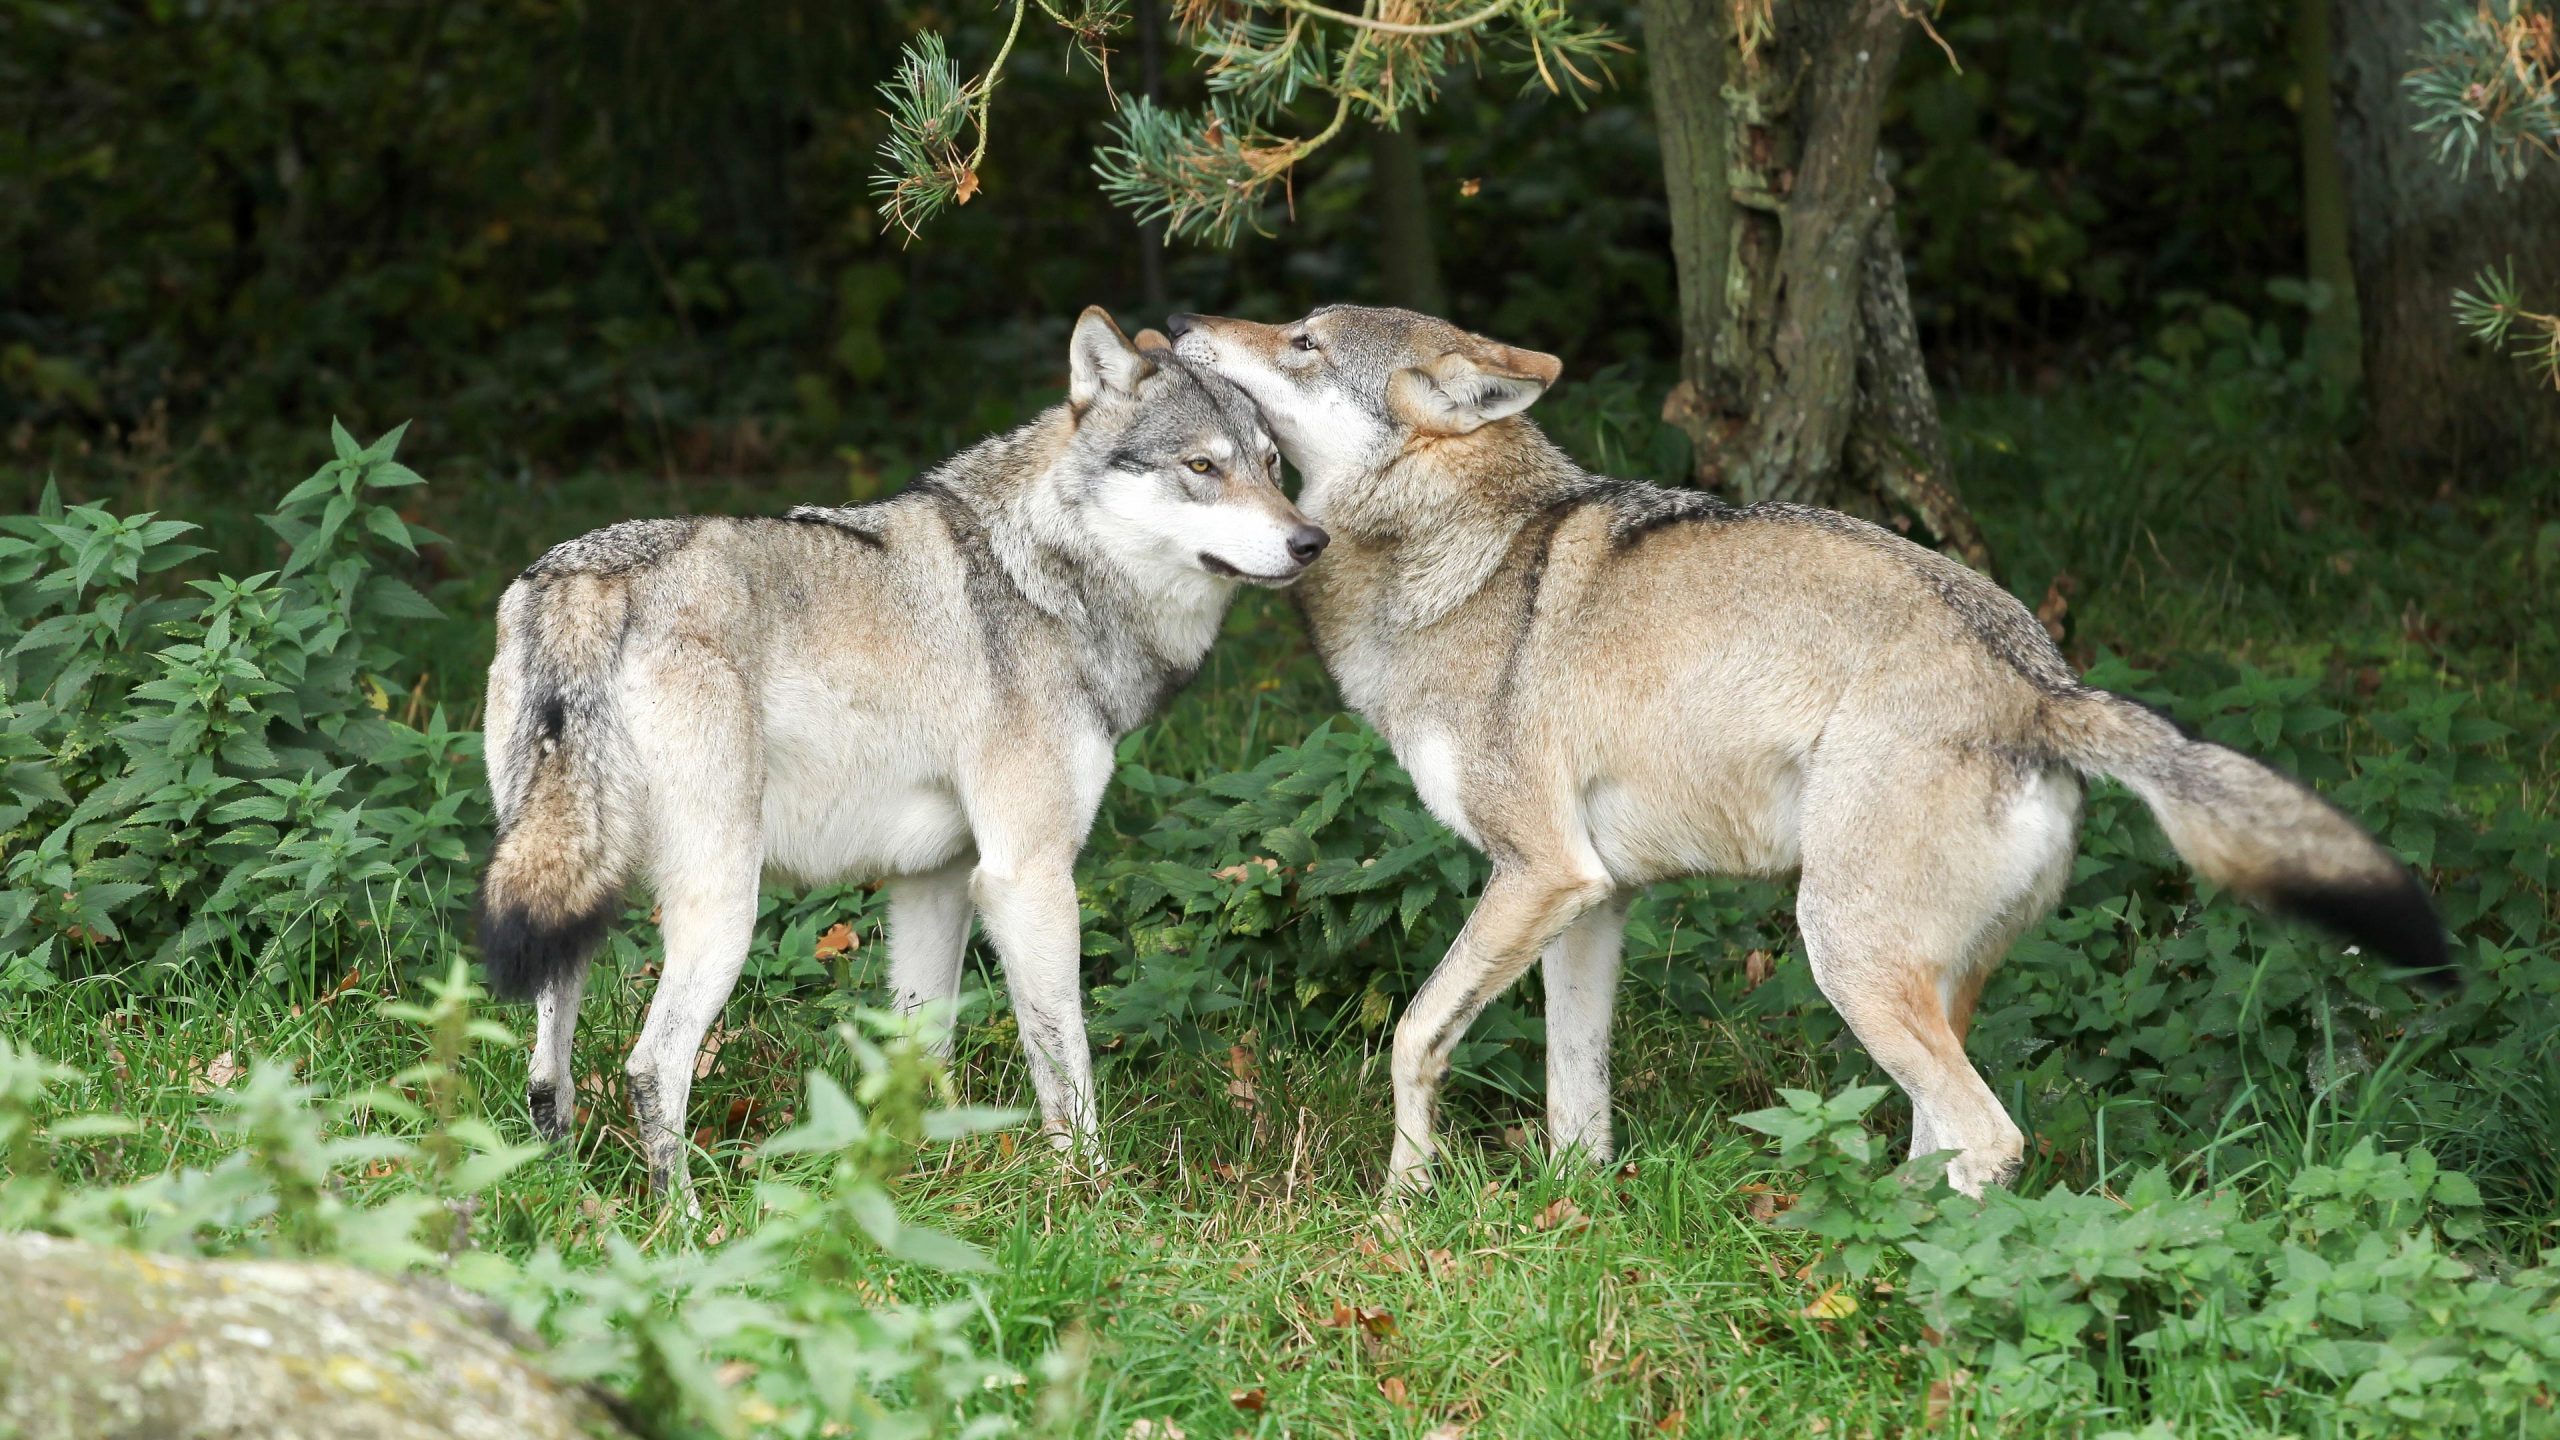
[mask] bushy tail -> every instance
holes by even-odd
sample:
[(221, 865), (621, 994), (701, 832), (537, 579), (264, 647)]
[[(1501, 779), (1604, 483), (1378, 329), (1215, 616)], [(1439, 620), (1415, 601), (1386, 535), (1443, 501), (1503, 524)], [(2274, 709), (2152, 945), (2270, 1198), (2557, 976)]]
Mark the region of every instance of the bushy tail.
[(2263, 907), (2320, 925), (2400, 966), (2408, 983), (2439, 994), (2460, 988), (2460, 975), (2448, 959), (2444, 933), (2430, 900), (2410, 870), (2357, 824), (2307, 787), (2231, 749), (2191, 737), (2170, 720), (2125, 697), (2091, 688), (2055, 703), (2048, 734), (2062, 758), (2084, 771), (2112, 776), (2133, 789), (2151, 808), (2175, 849), (2203, 876)]
[(531, 999), (555, 977), (572, 972), (592, 956), (621, 901), (631, 866), (626, 749), (612, 687), (622, 633), (623, 585), (605, 576), (571, 575), (545, 582), (519, 581), (501, 603), (499, 650), (492, 667), (486, 748), (497, 812), (497, 839), (475, 901), (477, 931), (491, 991), (506, 999)]

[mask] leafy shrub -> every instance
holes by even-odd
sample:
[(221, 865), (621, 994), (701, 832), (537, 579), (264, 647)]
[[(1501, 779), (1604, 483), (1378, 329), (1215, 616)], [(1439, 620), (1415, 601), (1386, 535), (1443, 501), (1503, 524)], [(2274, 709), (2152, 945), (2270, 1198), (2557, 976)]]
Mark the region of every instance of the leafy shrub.
[(333, 962), (361, 931), (396, 953), (430, 963), (452, 953), (449, 922), (467, 894), (468, 839), (488, 822), (474, 734), (453, 729), (440, 708), (407, 721), (389, 714), (401, 626), (439, 613), (383, 561), (439, 538), (407, 522), (383, 496), (421, 481), (395, 458), (399, 430), (364, 448), (335, 428), (336, 456), (263, 518), (285, 547), (280, 565), (246, 576), (194, 580), (171, 593), (153, 582), (205, 552), (182, 541), (189, 523), (61, 505), (51, 488), (36, 515), (0, 517), (0, 613), (23, 632), (0, 663), (0, 841), (0, 993), (43, 986), (63, 974), (148, 961), (131, 982), (158, 986), (210, 955), (248, 954), (269, 984)]
[(436, 1272), (505, 1304), (517, 1324), (551, 1342), (542, 1362), (564, 1378), (604, 1383), (626, 1396), (629, 1412), (666, 1437), (845, 1434), (910, 1437), (1012, 1433), (984, 1395), (1028, 1380), (977, 1353), (980, 1306), (967, 1299), (930, 1307), (865, 1301), (859, 1266), (875, 1253), (952, 1272), (985, 1271), (980, 1251), (899, 1218), (890, 1187), (923, 1146), (1015, 1122), (1017, 1114), (939, 1104), (948, 1087), (920, 1042), (884, 1015), (840, 1032), (860, 1075), (852, 1090), (821, 1070), (808, 1076), (803, 1123), (768, 1140), (757, 1225), (714, 1249), (642, 1245), (616, 1232), (606, 1238), (604, 1264), (573, 1264), (547, 1245), (522, 1259), (478, 1243), (470, 1221), (489, 1192), (543, 1149), (502, 1140), (466, 1081), (473, 1050), (514, 1040), (471, 1008), (478, 996), (459, 964), (418, 1003), (385, 1007), (423, 1032), (425, 1054), (387, 1086), (333, 1097), (276, 1062), (254, 1062), (239, 1085), (214, 1092), (206, 1122), (238, 1143), (219, 1163), (104, 1187), (66, 1181), (86, 1167), (85, 1148), (132, 1132), (126, 1117), (50, 1115), (46, 1094), (65, 1074), (0, 1037), (0, 1227), (40, 1229), (101, 1243), (189, 1254), (260, 1252), (336, 1259), (383, 1270)]
[(2167, 1419), (2187, 1405), (2176, 1376), (2213, 1373), (2222, 1392), (2206, 1406), (2238, 1400), (2269, 1428), (2299, 1431), (2312, 1413), (2337, 1434), (2385, 1436), (2490, 1433), (2544, 1422), (2560, 1379), (2560, 1266), (2510, 1270), (2456, 1248), (2481, 1233), (2479, 1190), (2422, 1148), (2393, 1152), (2361, 1138), (2334, 1164), (2305, 1166), (2267, 1190), (2181, 1189), (2164, 1166), (2142, 1168), (2119, 1193), (2054, 1187), (2039, 1196), (1995, 1190), (1975, 1201), (1875, 1165), (1876, 1140), (1860, 1123), (1882, 1092), (1871, 1086), (1829, 1098), (1790, 1089), (1779, 1106), (1740, 1119), (1779, 1141), (1779, 1163), (1804, 1174), (1804, 1192), (1778, 1221), (1834, 1242), (1830, 1263), (1862, 1277), (1898, 1253), (1897, 1288), (1923, 1322), (1945, 1374), (1964, 1377), (1968, 1402), (1982, 1417), (2122, 1414), (2121, 1401)]

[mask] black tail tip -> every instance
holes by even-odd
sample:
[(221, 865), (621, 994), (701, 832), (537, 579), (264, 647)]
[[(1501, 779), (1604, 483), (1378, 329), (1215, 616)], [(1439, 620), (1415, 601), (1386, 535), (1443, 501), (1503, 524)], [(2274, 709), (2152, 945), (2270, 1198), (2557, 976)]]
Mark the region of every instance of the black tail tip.
[(552, 979), (574, 972), (600, 947), (614, 907), (608, 902), (587, 913), (560, 920), (540, 920), (523, 905), (492, 902), (485, 882), (474, 899), (475, 924), (490, 993), (501, 1000), (534, 1000)]
[(2280, 886), (2272, 897), (2272, 908), (2321, 927), (2379, 955), (2393, 967), (2397, 978), (2429, 996), (2450, 996), (2462, 990), (2465, 979), (2449, 955), (2444, 929), (2426, 892), (2413, 875), (2404, 871), (2394, 880)]

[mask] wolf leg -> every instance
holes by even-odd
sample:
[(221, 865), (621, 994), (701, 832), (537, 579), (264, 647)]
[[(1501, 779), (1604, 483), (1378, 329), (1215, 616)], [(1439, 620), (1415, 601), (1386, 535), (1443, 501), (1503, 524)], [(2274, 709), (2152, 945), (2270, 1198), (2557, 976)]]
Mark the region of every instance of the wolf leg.
[(630, 689), (642, 697), (628, 712), (633, 751), (646, 784), (652, 886), (660, 908), (665, 960), (646, 1021), (625, 1063), (652, 1188), (697, 1213), (687, 1169), (687, 1108), (701, 1045), (741, 974), (751, 940), (764, 853), (762, 743), (752, 703), (736, 666), (710, 643), (680, 638), (645, 656), (636, 666)]
[(1889, 765), (1860, 766), (1850, 745), (1833, 753), (1834, 770), (1808, 777), (1798, 915), (1816, 982), (1874, 1059), (1908, 1095), (1914, 1112), (1913, 1155), (1957, 1151), (1947, 1171), (1950, 1184), (1970, 1195), (2012, 1178), (2023, 1158), (2024, 1136), (1964, 1052), (1963, 1039), (1980, 986), (2015, 937), (2049, 910), (2070, 870), (2080, 791), (2066, 776), (2018, 773), (1969, 755), (1896, 754)]
[(687, 1164), (687, 1108), (703, 1039), (728, 999), (743, 968), (751, 939), (756, 907), (756, 871), (734, 869), (726, 876), (702, 875), (679, 891), (660, 890), (666, 951), (663, 969), (644, 1027), (626, 1062), (635, 1120), (643, 1141), (651, 1187), (694, 1208)]
[(567, 1138), (575, 1117), (575, 1084), (572, 1041), (590, 965), (583, 959), (572, 968), (548, 977), (536, 998), (537, 1026), (528, 1075), (528, 1103), (534, 1127), (545, 1140), (556, 1142)]
[(971, 925), (970, 862), (964, 861), (938, 870), (890, 879), (886, 887), (890, 899), (889, 973), (897, 1007), (904, 1014), (925, 1013), (925, 1022), (932, 1028), (934, 1053), (947, 1059), (967, 939)]
[(1432, 1125), (1437, 1095), (1456, 1044), (1482, 1009), (1526, 972), (1544, 948), (1581, 914), (1608, 899), (1613, 890), (1607, 880), (1560, 865), (1498, 865), (1451, 949), (1412, 999), (1394, 1037), (1392, 1057), (1396, 1135), (1387, 1173), (1390, 1189), (1412, 1189), (1428, 1185), (1428, 1164), (1437, 1150)]
[(987, 930), (1001, 960), (1013, 1013), (1021, 1036), (1045, 1131), (1059, 1148), (1077, 1150), (1087, 1159), (1098, 1158), (1099, 1142), (1089, 1050), (1081, 1006), (1079, 911), (1069, 857), (1058, 857), (1013, 868), (981, 863), (971, 884)]
[(1547, 1124), (1550, 1147), (1559, 1156), (1578, 1151), (1587, 1162), (1604, 1162), (1614, 1155), (1610, 1108), (1610, 1032), (1628, 902), (1622, 893), (1591, 907), (1545, 947), (1541, 959), (1546, 992), (1547, 1080)]

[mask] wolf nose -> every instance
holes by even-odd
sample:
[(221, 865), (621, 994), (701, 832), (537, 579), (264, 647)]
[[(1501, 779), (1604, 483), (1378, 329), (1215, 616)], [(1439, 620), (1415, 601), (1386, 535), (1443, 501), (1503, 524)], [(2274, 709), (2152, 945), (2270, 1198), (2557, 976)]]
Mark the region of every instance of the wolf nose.
[(1321, 528), (1313, 525), (1305, 525), (1294, 530), (1287, 539), (1286, 547), (1292, 559), (1302, 566), (1312, 563), (1329, 544), (1329, 534)]
[(1170, 315), (1165, 324), (1166, 334), (1175, 339), (1179, 339), (1195, 326), (1199, 317), (1193, 314), (1185, 314)]

